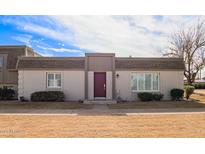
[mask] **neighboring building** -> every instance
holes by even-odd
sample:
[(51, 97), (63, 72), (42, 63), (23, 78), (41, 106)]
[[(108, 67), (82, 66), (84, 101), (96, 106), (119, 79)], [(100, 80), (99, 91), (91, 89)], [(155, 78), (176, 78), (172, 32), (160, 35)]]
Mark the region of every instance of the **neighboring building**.
[(19, 57), (17, 64), (18, 74), (18, 97), (24, 96), (26, 99), (30, 99), (30, 95), (34, 92), (48, 90), (58, 90), (63, 91), (66, 97), (66, 100), (72, 100), (76, 101), (81, 100), (114, 100), (120, 97), (121, 99), (131, 101), (138, 100), (137, 95), (138, 92), (160, 92), (164, 94), (164, 99), (166, 100), (170, 99), (170, 90), (173, 88), (179, 88), (183, 89), (184, 82), (183, 81), (183, 76), (184, 66), (183, 59), (177, 58), (121, 58), (115, 57), (115, 54), (111, 53), (88, 53), (83, 57), (27, 57), (23, 56)]
[(34, 52), (33, 49), (30, 48), (26, 46), (0, 46), (0, 87), (6, 86), (13, 89), (17, 90), (18, 80), (18, 71), (16, 67), (17, 62), (19, 57), (26, 56), (40, 56), (40, 55)]

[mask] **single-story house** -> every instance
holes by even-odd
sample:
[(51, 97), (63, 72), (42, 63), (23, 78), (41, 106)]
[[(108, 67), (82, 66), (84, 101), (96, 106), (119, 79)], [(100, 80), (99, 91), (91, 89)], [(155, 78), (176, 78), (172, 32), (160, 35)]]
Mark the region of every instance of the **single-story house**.
[(164, 94), (164, 100), (170, 99), (170, 90), (173, 88), (179, 88), (183, 89), (183, 76), (184, 66), (183, 59), (179, 58), (150, 58), (116, 57), (114, 53), (86, 53), (84, 57), (43, 57), (37, 53), (32, 48), (25, 46), (0, 46), (0, 87), (3, 86), (13, 87), (18, 92), (18, 98), (23, 97), (29, 100), (32, 93), (38, 91), (46, 91), (55, 90), (64, 92), (67, 101), (92, 100), (114, 100), (119, 99), (130, 101), (138, 101), (137, 93), (142, 92), (159, 92)]
[(183, 89), (184, 82), (183, 81), (184, 77), (183, 73), (184, 67), (183, 59), (179, 58), (152, 58), (116, 57), (114, 53), (86, 53), (84, 57), (48, 57), (20, 56), (17, 61), (16, 68), (18, 71), (18, 97), (23, 97), (29, 100), (32, 93), (38, 91), (43, 91), (56, 90), (63, 91), (67, 101), (92, 100), (115, 100), (118, 98), (129, 101), (138, 101), (137, 94), (139, 92), (159, 92), (164, 94), (164, 100), (170, 99), (170, 90), (173, 88), (179, 88)]

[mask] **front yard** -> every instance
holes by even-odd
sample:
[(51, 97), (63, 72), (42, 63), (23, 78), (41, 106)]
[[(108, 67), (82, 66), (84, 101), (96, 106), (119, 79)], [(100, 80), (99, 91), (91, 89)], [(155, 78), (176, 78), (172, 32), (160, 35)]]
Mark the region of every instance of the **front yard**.
[(6, 101), (1, 101), (0, 104), (0, 110), (9, 109), (33, 109), (31, 110), (40, 109), (56, 110), (61, 109), (63, 110), (68, 109), (89, 109), (93, 108), (93, 105), (89, 104), (85, 104), (76, 102), (24, 102), (12, 101), (4, 102)]
[[(22, 115), (17, 114), (5, 115), (0, 115), (0, 137), (201, 137), (205, 138), (205, 112), (197, 113), (162, 114), (129, 115), (129, 116), (123, 114), (113, 115), (99, 114), (91, 115), (81, 115), (75, 116), (63, 114), (58, 115), (54, 114), (46, 115), (35, 114), (35, 115), (30, 114)], [(129, 104), (127, 105), (123, 104), (109, 105), (110, 108), (158, 108), (201, 108), (205, 107), (205, 98), (204, 96), (193, 94), (192, 98), (195, 102), (191, 101), (187, 102), (167, 102), (167, 104), (162, 104), (166, 102), (151, 102), (151, 104)], [(93, 105), (88, 105), (77, 103), (68, 103), (64, 102), (60, 103), (22, 103), (18, 102), (16, 103), (0, 102), (0, 109), (14, 109), (12, 108), (21, 109), (89, 109), (93, 108)], [(91, 110), (87, 110), (88, 114)]]
[(169, 108), (167, 109), (176, 108), (203, 108), (205, 107), (205, 103), (195, 102), (193, 102), (189, 101), (191, 102), (181, 101), (175, 102), (169, 101), (171, 102), (160, 101), (162, 102), (142, 102), (127, 103), (111, 104), (107, 106), (111, 109), (154, 109)]
[[(113, 104), (108, 105), (109, 110), (110, 109), (157, 109), (168, 108), (166, 109), (173, 108), (204, 108), (205, 106), (205, 96), (203, 95), (198, 94), (194, 94), (191, 96), (191, 100), (187, 101), (160, 101), (154, 102), (156, 101), (146, 102), (129, 102)], [(29, 102), (9, 101), (0, 101), (0, 110), (25, 110), (23, 109), (30, 110), (28, 109), (35, 110), (43, 109), (46, 110), (57, 110), (76, 109), (93, 109), (94, 105), (92, 104), (86, 104), (75, 102)]]
[(58, 115), (0, 115), (0, 137), (205, 137), (205, 114), (196, 114), (189, 114), (161, 115), (147, 115), (125, 116), (80, 116)]
[(187, 101), (166, 101), (152, 102), (139, 102), (127, 103), (111, 104), (107, 106), (111, 109), (150, 109), (169, 108), (204, 108), (205, 106), (205, 96), (197, 94), (193, 94), (192, 96), (191, 94), (191, 100)]

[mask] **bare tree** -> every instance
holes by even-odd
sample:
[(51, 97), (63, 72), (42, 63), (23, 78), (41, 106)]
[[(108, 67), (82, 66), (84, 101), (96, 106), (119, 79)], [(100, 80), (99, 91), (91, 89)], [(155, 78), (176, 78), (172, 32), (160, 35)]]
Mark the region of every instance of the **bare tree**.
[(195, 80), (197, 73), (204, 67), (205, 63), (205, 22), (203, 21), (197, 21), (199, 22), (195, 25), (190, 27), (185, 27), (173, 34), (171, 38), (170, 45), (168, 49), (164, 55), (166, 56), (175, 57), (179, 57), (184, 59), (185, 67), (184, 75), (187, 80), (188, 84), (192, 84)]

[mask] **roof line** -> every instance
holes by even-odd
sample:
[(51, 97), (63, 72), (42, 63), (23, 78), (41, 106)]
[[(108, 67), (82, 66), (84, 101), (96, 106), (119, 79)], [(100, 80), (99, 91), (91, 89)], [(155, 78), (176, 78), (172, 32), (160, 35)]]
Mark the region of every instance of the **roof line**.
[(26, 45), (0, 45), (0, 48), (26, 48), (27, 47), (32, 49), (32, 48)]
[(27, 57), (23, 56), (18, 58), (20, 59), (18, 60), (67, 60), (65, 59), (72, 60), (83, 60), (86, 58), (84, 57)]
[(184, 58), (172, 57), (116, 57), (116, 60), (160, 60), (158, 59), (163, 60), (168, 60), (166, 59), (173, 60), (181, 60)]
[[(115, 57), (118, 61), (118, 59), (121, 60), (136, 60), (134, 59), (138, 60), (151, 59), (158, 59), (156, 60), (160, 59), (164, 59), (168, 60), (166, 59), (174, 60), (178, 59), (182, 59), (184, 58), (172, 57), (131, 57), (133, 58), (125, 57)], [(43, 57), (45, 56), (37, 57), (26, 57), (22, 56), (21, 58), (26, 59), (26, 58), (31, 59), (29, 58), (34, 58), (39, 59), (37, 58), (42, 59), (47, 59), (45, 58), (52, 59), (56, 59), (54, 58), (59, 59), (63, 58), (61, 59), (71, 58), (76, 59), (74, 58), (79, 59), (84, 59), (85, 57), (86, 56), (80, 57), (75, 56), (77, 57)]]

